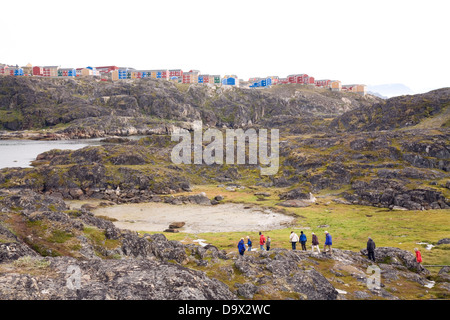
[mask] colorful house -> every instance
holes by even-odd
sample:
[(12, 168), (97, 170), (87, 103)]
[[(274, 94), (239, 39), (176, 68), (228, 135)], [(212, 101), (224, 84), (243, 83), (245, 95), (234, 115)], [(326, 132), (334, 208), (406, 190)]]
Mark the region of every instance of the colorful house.
[(169, 70), (169, 78), (176, 77), (181, 78), (183, 75), (183, 71), (180, 69), (171, 69), (173, 70)]
[[(198, 78), (198, 83), (209, 84), (214, 84), (215, 82), (215, 76), (204, 74), (206, 75), (199, 75)], [(218, 82), (220, 85), (220, 75), (219, 78)]]
[(76, 69), (74, 68), (61, 68), (59, 69), (58, 70), (58, 76), (61, 77), (76, 77)]
[(239, 87), (239, 80), (237, 76), (235, 75), (225, 75), (223, 79), (222, 77), (222, 85), (227, 85)]
[(0, 74), (5, 75), (7, 75), (7, 71), (8, 67), (7, 65), (0, 65)]
[[(288, 77), (287, 78), (289, 83), (305, 84), (309, 84), (310, 82), (309, 78), (311, 78), (306, 74), (291, 74), (293, 75), (288, 75)], [(311, 83), (314, 83), (314, 79), (312, 79), (313, 82)]]
[(32, 75), (35, 76), (43, 76), (43, 67), (38, 66), (34, 66), (32, 70)]
[(115, 66), (102, 66), (100, 67), (95, 67), (96, 70), (101, 74), (109, 73), (111, 72), (119, 69), (119, 67)]
[(272, 78), (270, 77), (266, 77), (268, 78), (253, 78), (257, 81), (255, 81), (248, 87), (253, 88), (255, 88), (262, 87), (262, 88), (271, 86), (272, 84)]
[(4, 75), (19, 76), (23, 76), (24, 74), (23, 69), (17, 66), (12, 66), (2, 65), (4, 66), (0, 66), (0, 74)]
[(315, 80), (315, 85), (318, 87), (322, 87), (329, 88), (331, 85), (331, 80), (327, 79), (323, 79), (321, 80)]
[(277, 76), (269, 76), (268, 78), (272, 79), (271, 80), (272, 85), (274, 85), (278, 84), (279, 80), (279, 77)]
[(210, 75), (210, 83), (213, 84), (220, 85), (221, 83), (221, 76), (219, 75)]
[(348, 85), (342, 85), (342, 91), (352, 92), (363, 95), (364, 96), (367, 92), (367, 87), (366, 85), (358, 84), (352, 84)]
[(342, 88), (341, 81), (337, 80), (333, 80), (331, 83), (331, 90), (334, 91), (341, 91)]
[(191, 70), (188, 72), (184, 72), (182, 78), (182, 83), (191, 83), (189, 84), (199, 83), (199, 77), (200, 71), (196, 70)]
[(56, 77), (58, 76), (58, 72), (59, 66), (44, 66), (43, 69), (43, 74), (41, 74), (45, 77)]
[(128, 68), (119, 68), (117, 71), (117, 79), (120, 80), (127, 79), (128, 72)]
[(77, 73), (77, 77), (78, 75), (85, 76), (100, 76), (100, 72), (94, 67), (91, 67), (89, 66), (85, 68), (81, 68), (81, 72), (79, 72), (79, 69), (76, 69)]
[(150, 71), (150, 78), (158, 79), (169, 80), (169, 70), (165, 69), (160, 69), (162, 70), (148, 70), (149, 73)]
[(32, 69), (33, 71), (33, 67), (29, 62), (26, 66), (22, 67), (24, 75), (29, 76), (33, 75)]

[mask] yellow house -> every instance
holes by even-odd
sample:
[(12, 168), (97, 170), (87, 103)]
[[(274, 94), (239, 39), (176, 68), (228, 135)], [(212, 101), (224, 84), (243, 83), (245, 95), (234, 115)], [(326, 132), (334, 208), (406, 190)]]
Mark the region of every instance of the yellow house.
[(22, 67), (24, 74), (25, 75), (30, 75), (30, 76), (32, 75), (32, 71), (33, 67), (29, 62), (27, 65)]
[(113, 70), (111, 73), (111, 79), (112, 81), (116, 81), (119, 80), (119, 74), (118, 70)]
[(362, 84), (359, 84), (355, 86), (356, 93), (364, 95), (367, 93), (367, 86)]
[(337, 80), (335, 80), (331, 82), (331, 90), (334, 91), (341, 91), (342, 89), (341, 81)]

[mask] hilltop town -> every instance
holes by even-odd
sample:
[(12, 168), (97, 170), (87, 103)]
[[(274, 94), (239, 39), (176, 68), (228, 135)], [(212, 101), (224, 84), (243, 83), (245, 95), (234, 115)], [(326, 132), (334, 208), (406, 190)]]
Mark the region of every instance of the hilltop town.
[(338, 80), (323, 79), (317, 80), (312, 76), (305, 74), (291, 74), (284, 78), (276, 76), (258, 77), (251, 77), (248, 81), (244, 81), (235, 75), (217, 75), (203, 74), (198, 70), (193, 70), (185, 71), (177, 69), (137, 70), (130, 67), (104, 66), (94, 67), (89, 66), (84, 68), (62, 68), (58, 66), (34, 66), (30, 63), (22, 67), (3, 64), (0, 64), (0, 75), (44, 77), (56, 78), (97, 77), (104, 81), (116, 81), (130, 79), (152, 78), (186, 84), (201, 84), (222, 85), (239, 87), (258, 88), (265, 88), (277, 85), (290, 84), (296, 84), (309, 85), (322, 88), (327, 88), (333, 91), (342, 91), (358, 93), (364, 96), (367, 92), (367, 86), (363, 84), (343, 84)]

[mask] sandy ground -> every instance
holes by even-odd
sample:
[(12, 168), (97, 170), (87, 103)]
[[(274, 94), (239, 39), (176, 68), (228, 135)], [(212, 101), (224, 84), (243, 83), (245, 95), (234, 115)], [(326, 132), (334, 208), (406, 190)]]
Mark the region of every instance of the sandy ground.
[(126, 204), (100, 208), (93, 210), (94, 215), (102, 215), (119, 220), (113, 223), (119, 228), (137, 231), (164, 231), (173, 222), (185, 222), (185, 226), (179, 229), (180, 232), (193, 233), (218, 232), (245, 231), (260, 231), (284, 228), (288, 225), (293, 222), (294, 218), (289, 216), (273, 212), (273, 211), (256, 207), (249, 208), (242, 204), (223, 204), (212, 206), (190, 205), (174, 205), (162, 203), (141, 203), (137, 204)]

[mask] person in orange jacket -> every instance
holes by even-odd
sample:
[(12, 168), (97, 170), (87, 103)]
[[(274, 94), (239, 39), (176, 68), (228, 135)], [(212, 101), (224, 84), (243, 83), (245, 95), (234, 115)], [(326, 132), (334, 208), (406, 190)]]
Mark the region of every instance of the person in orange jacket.
[(414, 250), (416, 255), (416, 261), (419, 263), (423, 262), (422, 261), (421, 252), (417, 249), (419, 248), (415, 248)]

